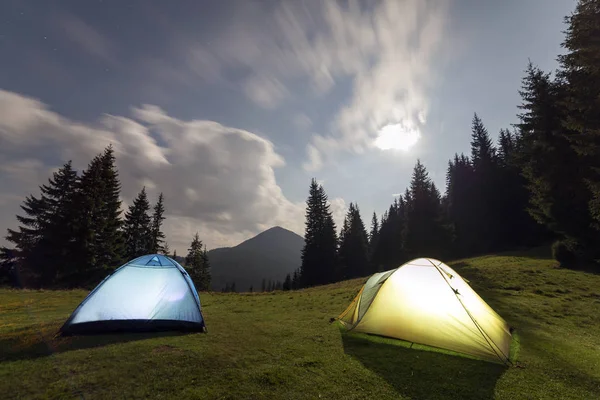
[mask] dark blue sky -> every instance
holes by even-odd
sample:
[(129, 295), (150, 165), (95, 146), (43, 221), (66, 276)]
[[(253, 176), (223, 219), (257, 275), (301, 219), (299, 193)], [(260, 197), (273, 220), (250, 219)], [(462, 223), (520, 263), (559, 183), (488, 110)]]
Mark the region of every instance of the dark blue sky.
[[(136, 139), (153, 142), (146, 151), (164, 154), (169, 163), (181, 167), (171, 138), (178, 134), (193, 142), (212, 137), (192, 121), (214, 121), (230, 131), (237, 129), (271, 141), (273, 149), (232, 158), (252, 164), (240, 167), (235, 183), (252, 181), (269, 193), (281, 190), (276, 205), (263, 205), (265, 195), (220, 178), (219, 196), (254, 198), (252, 207), (225, 206), (216, 214), (191, 211), (209, 207), (213, 200), (199, 182), (182, 181), (172, 187), (173, 191), (205, 194), (173, 201), (173, 213), (193, 230), (195, 226), (218, 239), (214, 245), (242, 238), (274, 222), (300, 231), (303, 226), (296, 220), (311, 177), (320, 179), (342, 215), (344, 202), (357, 201), (364, 214), (381, 213), (408, 184), (413, 164), (420, 157), (442, 191), (447, 160), (456, 152), (469, 152), (470, 122), (476, 111), (495, 138), (499, 129), (514, 124), (520, 80), (529, 59), (547, 71), (555, 68), (563, 35), (563, 17), (575, 8), (572, 0), (495, 1), (491, 0), (318, 2), (302, 1), (99, 1), (3, 1), (0, 5), (0, 90), (4, 91), (5, 110), (14, 110), (0, 122), (1, 157), (5, 190), (1, 195), (8, 214), (14, 214), (17, 197), (34, 191), (36, 179), (46, 179), (48, 170), (75, 156), (92, 154), (97, 147), (76, 141), (106, 140), (126, 143), (123, 134), (105, 119), (129, 121), (143, 131)], [(381, 127), (397, 123), (414, 125), (420, 139), (409, 150), (382, 150), (372, 145)], [(123, 196), (133, 196), (143, 180), (153, 180), (157, 191), (166, 185), (156, 172), (152, 176), (131, 151), (123, 149), (123, 178), (131, 187)], [(246, 151), (243, 138), (241, 144), (201, 142), (216, 154), (231, 155)], [(214, 165), (186, 164), (198, 176), (204, 167), (229, 176), (228, 167), (215, 158)], [(49, 144), (42, 151), (23, 136), (42, 137)], [(133, 110), (148, 105), (158, 106), (162, 112), (142, 115)], [(276, 219), (264, 211), (278, 206)], [(92, 132), (80, 136), (78, 125)], [(0, 223), (13, 224), (7, 215)], [(244, 171), (255, 175), (240, 178)], [(173, 236), (188, 234), (184, 229)], [(245, 215), (249, 208), (255, 217)], [(272, 160), (282, 157), (284, 164)]]

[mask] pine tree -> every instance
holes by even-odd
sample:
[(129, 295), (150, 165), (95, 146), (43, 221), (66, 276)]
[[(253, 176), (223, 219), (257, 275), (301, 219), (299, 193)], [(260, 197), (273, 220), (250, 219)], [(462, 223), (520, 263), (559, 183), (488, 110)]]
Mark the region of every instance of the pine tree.
[(477, 239), (475, 243), (475, 251), (492, 251), (497, 245), (500, 237), (494, 227), (502, 222), (502, 217), (499, 213), (499, 203), (497, 195), (498, 170), (496, 150), (486, 129), (478, 115), (474, 114), (472, 125), (471, 156), (471, 163), (473, 171), (474, 184), (472, 194), (471, 210), (475, 223), (473, 227)]
[[(566, 108), (562, 118), (564, 126), (569, 133), (567, 137), (578, 156), (579, 171), (590, 191), (589, 207), (590, 215), (593, 219), (596, 231), (600, 231), (600, 79), (600, 12), (600, 0), (579, 0), (573, 14), (565, 18), (567, 25), (566, 36), (562, 46), (567, 50), (566, 54), (559, 56), (560, 67), (559, 76), (564, 85), (564, 98), (562, 105)], [(596, 243), (590, 249), (594, 258), (600, 254)], [(599, 234), (594, 234), (596, 241)]]
[(405, 238), (405, 246), (407, 254), (412, 258), (427, 256), (438, 257), (443, 254), (443, 247), (445, 240), (445, 233), (443, 223), (441, 219), (441, 200), (439, 192), (429, 177), (424, 165), (418, 160), (414, 168), (410, 186), (410, 202), (406, 205), (407, 209), (407, 216)]
[(372, 273), (373, 272), (377, 271), (377, 264), (375, 260), (375, 251), (377, 247), (379, 235), (379, 224), (376, 213), (373, 212), (370, 231), (369, 236), (369, 249), (368, 254), (369, 258), (369, 262)]
[(232, 282), (231, 286), (230, 287), (230, 292), (237, 292), (235, 282)]
[(292, 279), (290, 274), (288, 273), (284, 281), (282, 288), (284, 291), (288, 291), (292, 289)]
[(167, 242), (166, 241), (162, 247), (162, 254), (164, 254), (166, 256), (170, 256), (170, 248)]
[(299, 269), (296, 269), (293, 274), (292, 283), (292, 289), (295, 290), (299, 289), (301, 288), (300, 277)]
[(75, 237), (74, 224), (74, 208), (73, 204), (77, 179), (77, 173), (73, 170), (70, 161), (65, 164), (49, 179), (48, 184), (40, 186), (41, 194), (40, 199), (29, 195), (21, 207), (27, 216), (17, 216), (18, 221), (23, 225), (16, 231), (9, 229), (7, 239), (15, 245), (15, 251), (11, 253), (16, 263), (22, 267), (26, 277), (28, 271), (37, 276), (39, 286), (51, 286), (57, 283), (57, 279), (64, 279), (65, 275), (70, 273), (75, 265), (69, 256)]
[(465, 256), (471, 254), (477, 250), (477, 221), (473, 212), (474, 192), (475, 179), (472, 165), (468, 157), (463, 154), (459, 155), (455, 154), (454, 159), (449, 162), (446, 179), (446, 204), (447, 208), (446, 213), (450, 223), (453, 236), (453, 255), (459, 257)]
[(267, 288), (267, 283), (265, 278), (262, 279), (261, 288), (261, 292), (266, 292)]
[(210, 287), (210, 278), (209, 265), (207, 265), (207, 260), (206, 250), (203, 246), (198, 234), (197, 232), (193, 238), (185, 260), (186, 269), (198, 291), (207, 291)]
[(106, 269), (113, 269), (121, 263), (124, 252), (124, 244), (122, 234), (120, 229), (122, 224), (120, 217), (120, 184), (115, 163), (114, 151), (112, 146), (108, 146), (103, 153), (95, 157), (90, 163), (79, 179), (75, 205), (77, 211), (76, 222), (77, 243), (76, 248), (73, 252), (73, 257), (78, 263), (77, 280), (81, 283), (94, 283), (106, 275)]
[(164, 242), (165, 236), (161, 229), (162, 224), (165, 219), (164, 214), (165, 210), (164, 205), (164, 198), (163, 193), (160, 193), (156, 204), (153, 211), (151, 228), (151, 241), (149, 251), (149, 253), (156, 253), (163, 252)]
[(209, 261), (208, 253), (206, 245), (205, 244), (203, 252), (202, 253), (203, 271), (203, 275), (204, 289), (206, 291), (210, 289), (211, 281), (212, 281), (211, 270), (210, 259)]
[(559, 81), (552, 81), (549, 74), (545, 73), (530, 63), (527, 69), (520, 92), (523, 103), (518, 107), (523, 111), (519, 116), (520, 122), (517, 126), (519, 130), (519, 136), (517, 142), (517, 162), (527, 183), (530, 194), (530, 206), (528, 211), (537, 222), (545, 226), (558, 237), (564, 241), (571, 252), (585, 258), (585, 249), (592, 249), (594, 235), (590, 227), (591, 216), (588, 207), (591, 197), (590, 193), (582, 177), (579, 156), (570, 146), (569, 136), (573, 133), (562, 125), (565, 112), (561, 105), (565, 96), (564, 85)]
[(249, 288), (249, 292), (252, 293), (253, 293), (253, 288), (252, 284)]
[(345, 221), (345, 228), (341, 239), (339, 251), (339, 256), (342, 267), (342, 272), (341, 279), (348, 279), (367, 275), (370, 270), (369, 266), (368, 245), (368, 236), (357, 205), (350, 203), (349, 209)]
[(112, 270), (119, 266), (123, 260), (124, 246), (123, 238), (121, 233), (122, 221), (120, 217), (121, 213), (121, 207), (120, 192), (121, 186), (112, 145), (108, 145), (101, 157), (101, 169), (102, 189), (101, 194), (103, 201), (100, 210), (100, 219), (102, 223), (97, 231), (98, 235), (96, 236), (98, 253), (96, 258), (101, 268)]
[(306, 216), (305, 245), (302, 251), (302, 264), (301, 268), (302, 274), (301, 278), (303, 285), (308, 286), (330, 283), (335, 279), (335, 274), (337, 262), (337, 237), (335, 225), (326, 194), (322, 186), (317, 183), (316, 179), (312, 179), (307, 204)]
[(152, 253), (151, 249), (154, 245), (152, 242), (154, 239), (152, 220), (149, 214), (150, 206), (147, 196), (146, 191), (144, 186), (125, 214), (124, 228), (125, 248), (125, 252), (127, 259), (133, 259), (145, 254)]
[(529, 193), (526, 186), (527, 182), (522, 175), (517, 163), (517, 147), (518, 133), (512, 133), (507, 129), (502, 129), (500, 133), (498, 143), (498, 164), (499, 168), (497, 186), (503, 188), (497, 192), (498, 203), (498, 212), (502, 217), (497, 226), (498, 237), (502, 239), (499, 247), (509, 248), (538, 245), (548, 238), (547, 231), (532, 218), (527, 211), (529, 200)]

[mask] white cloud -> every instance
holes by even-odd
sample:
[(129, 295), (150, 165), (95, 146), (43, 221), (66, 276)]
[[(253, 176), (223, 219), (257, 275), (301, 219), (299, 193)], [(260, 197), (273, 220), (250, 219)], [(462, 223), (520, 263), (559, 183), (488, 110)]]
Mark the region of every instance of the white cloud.
[[(234, 244), (274, 225), (285, 227), (303, 235), (305, 202), (293, 203), (285, 197), (275, 179), (274, 168), (285, 165), (283, 158), (276, 153), (271, 142), (250, 132), (225, 126), (213, 121), (186, 121), (171, 117), (159, 107), (148, 105), (132, 109), (134, 119), (120, 116), (105, 115), (95, 124), (82, 124), (65, 118), (51, 111), (42, 102), (14, 93), (0, 90), (0, 161), (3, 169), (0, 178), (0, 226), (4, 228), (16, 226), (14, 215), (19, 213), (19, 204), (28, 193), (38, 194), (38, 184), (45, 183), (52, 170), (70, 158), (78, 170), (85, 168), (90, 159), (111, 142), (115, 148), (125, 204), (129, 204), (144, 184), (154, 202), (160, 190), (164, 192), (167, 210), (165, 229), (170, 245), (181, 253), (186, 249), (193, 234), (198, 231), (209, 248)], [(335, 199), (331, 202), (337, 207), (343, 206), (343, 200)], [(160, 136), (161, 146), (149, 132)]]

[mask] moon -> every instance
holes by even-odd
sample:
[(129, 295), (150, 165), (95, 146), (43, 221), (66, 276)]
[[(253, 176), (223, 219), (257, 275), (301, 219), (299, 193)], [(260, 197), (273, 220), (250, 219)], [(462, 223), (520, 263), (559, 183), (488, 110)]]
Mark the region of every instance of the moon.
[(397, 150), (408, 151), (417, 143), (420, 137), (420, 133), (415, 129), (400, 123), (396, 124), (388, 124), (379, 130), (377, 139), (375, 141), (375, 146), (383, 150)]

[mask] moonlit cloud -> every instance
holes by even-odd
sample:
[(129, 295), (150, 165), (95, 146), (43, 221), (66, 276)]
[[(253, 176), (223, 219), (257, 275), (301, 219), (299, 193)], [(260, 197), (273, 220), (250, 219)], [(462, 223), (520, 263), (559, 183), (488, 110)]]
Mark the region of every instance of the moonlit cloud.
[[(115, 148), (125, 204), (129, 204), (143, 186), (147, 187), (150, 197), (154, 202), (160, 191), (164, 192), (167, 210), (165, 229), (170, 246), (184, 252), (193, 234), (198, 231), (209, 247), (233, 245), (265, 229), (278, 224), (303, 235), (305, 203), (288, 201), (275, 180), (274, 169), (285, 165), (284, 159), (276, 153), (271, 142), (248, 131), (228, 127), (212, 121), (198, 120), (185, 121), (173, 117), (157, 106), (147, 105), (132, 109), (133, 118), (120, 116), (105, 115), (95, 124), (82, 124), (65, 118), (51, 111), (40, 101), (7, 91), (0, 91), (0, 152), (2, 179), (0, 227), (15, 227), (20, 202), (29, 193), (38, 193), (38, 188), (62, 162), (72, 158), (77, 170), (85, 168), (90, 159), (111, 142)], [(332, 208), (338, 215), (345, 205), (342, 199), (332, 199)], [(39, 148), (44, 148), (44, 159), (60, 159), (60, 163), (43, 161), (38, 155)], [(165, 144), (159, 146), (157, 137)]]

